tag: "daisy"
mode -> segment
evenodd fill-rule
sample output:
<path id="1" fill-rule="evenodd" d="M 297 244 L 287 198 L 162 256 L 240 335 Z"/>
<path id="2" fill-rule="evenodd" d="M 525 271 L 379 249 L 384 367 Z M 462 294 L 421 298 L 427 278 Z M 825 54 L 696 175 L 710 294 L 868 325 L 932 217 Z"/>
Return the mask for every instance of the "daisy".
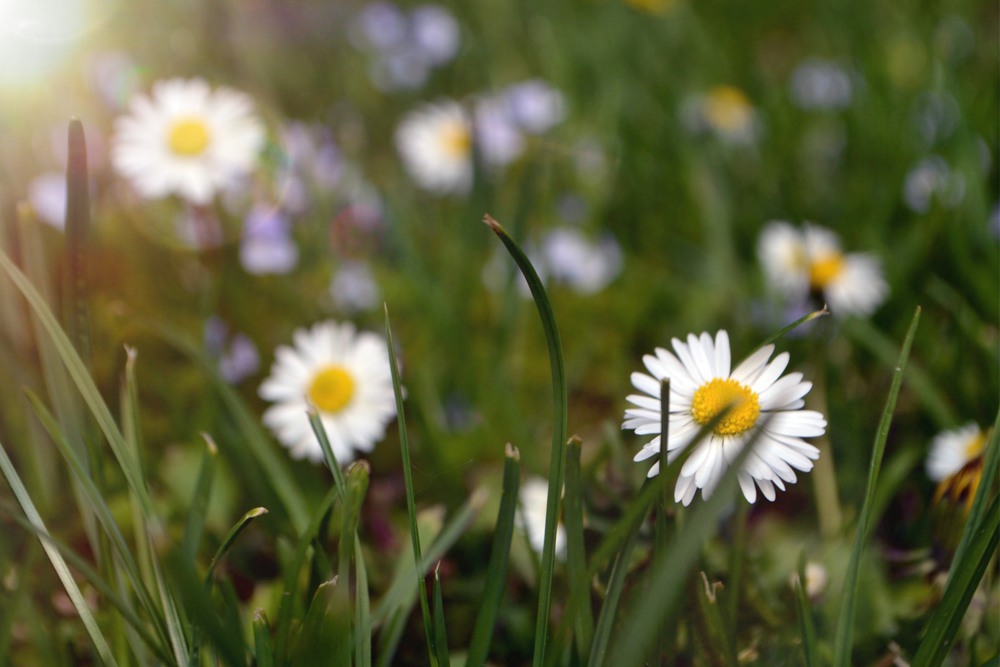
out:
<path id="1" fill-rule="evenodd" d="M 821 413 L 802 409 L 804 395 L 810 391 L 813 383 L 803 381 L 801 372 L 781 376 L 789 361 L 788 353 L 782 353 L 770 360 L 775 346 L 768 345 L 758 350 L 732 370 L 729 339 L 726 331 L 720 330 L 713 341 L 707 332 L 697 336 L 689 334 L 685 343 L 673 338 L 672 344 L 675 354 L 661 348 L 642 359 L 649 373 L 632 373 L 631 382 L 642 394 L 628 395 L 627 400 L 635 406 L 626 410 L 623 428 L 633 430 L 639 435 L 658 434 L 635 455 L 634 461 L 643 461 L 659 454 L 661 426 L 660 389 L 662 379 L 670 379 L 668 463 L 686 449 L 701 428 L 732 403 L 733 408 L 695 448 L 682 467 L 674 493 L 674 500 L 688 506 L 699 488 L 707 499 L 729 466 L 749 440 L 756 439 L 754 448 L 737 475 L 743 494 L 750 503 L 756 502 L 758 488 L 768 500 L 775 500 L 775 487 L 781 490 L 796 480 L 795 470 L 808 472 L 819 455 L 819 450 L 801 438 L 824 435 L 827 422 Z M 659 473 L 661 464 L 658 460 L 648 471 L 649 478 Z"/>
<path id="2" fill-rule="evenodd" d="M 936 435 L 932 441 L 926 463 L 926 471 L 929 478 L 936 482 L 940 482 L 958 472 L 962 467 L 982 454 L 985 446 L 986 436 L 975 422 L 971 422 L 961 427 L 944 431 Z"/>
<path id="3" fill-rule="evenodd" d="M 697 133 L 709 132 L 724 141 L 733 144 L 753 144 L 758 134 L 758 122 L 757 115 L 749 99 L 743 91 L 727 84 L 714 87 L 705 93 L 688 98 L 682 106 L 681 113 L 686 125 Z"/>
<path id="4" fill-rule="evenodd" d="M 306 412 L 311 406 L 318 412 L 337 460 L 342 464 L 353 460 L 356 451 L 369 452 L 384 435 L 386 426 L 395 416 L 395 402 L 385 340 L 379 335 L 368 332 L 357 332 L 352 324 L 326 321 L 313 326 L 311 330 L 299 329 L 294 332 L 294 347 L 278 346 L 270 375 L 260 386 L 258 395 L 274 404 L 264 412 L 263 421 L 296 459 L 307 458 L 315 462 L 323 461 L 323 452 L 312 431 Z"/>
<path id="5" fill-rule="evenodd" d="M 433 104 L 425 105 L 406 116 L 397 129 L 395 137 L 396 146 L 406 169 L 420 187 L 432 192 L 442 194 L 467 192 L 471 186 L 473 173 L 471 123 L 464 109 L 455 101 L 446 101 Z"/>
<path id="6" fill-rule="evenodd" d="M 539 477 L 530 477 L 522 484 L 519 492 L 518 505 L 515 520 L 520 529 L 524 531 L 532 550 L 539 554 L 543 551 L 547 506 L 548 481 Z M 555 556 L 561 560 L 565 559 L 566 549 L 566 538 L 565 529 L 561 522 L 557 525 L 555 541 Z"/>
<path id="7" fill-rule="evenodd" d="M 867 253 L 844 253 L 835 232 L 807 223 L 801 231 L 784 221 L 773 221 L 767 225 L 761 234 L 758 247 L 758 255 L 769 283 L 786 297 L 804 299 L 810 294 L 820 297 L 835 314 L 870 315 L 888 296 L 889 288 L 883 277 L 879 259 Z"/>
<path id="8" fill-rule="evenodd" d="M 254 113 L 252 100 L 245 94 L 226 88 L 213 89 L 202 79 L 172 79 L 155 83 L 151 96 L 138 95 L 131 101 L 129 114 L 116 119 L 111 155 L 114 167 L 146 198 L 158 198 L 176 194 L 194 204 L 207 204 L 217 192 L 231 189 L 250 173 L 265 141 L 264 127 Z"/>

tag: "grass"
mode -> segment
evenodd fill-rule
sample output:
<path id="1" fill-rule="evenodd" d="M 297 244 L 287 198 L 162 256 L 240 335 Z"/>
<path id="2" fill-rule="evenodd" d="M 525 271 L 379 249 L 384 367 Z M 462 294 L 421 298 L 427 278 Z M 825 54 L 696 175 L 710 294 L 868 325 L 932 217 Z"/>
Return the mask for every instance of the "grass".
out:
<path id="1" fill-rule="evenodd" d="M 998 296 L 996 7 L 977 1 L 921 8 L 912 3 L 771 4 L 669 3 L 648 11 L 631 2 L 446 3 L 460 25 L 461 50 L 415 90 L 381 91 L 368 76 L 376 56 L 356 46 L 359 3 L 155 3 L 105 3 L 81 30 L 74 52 L 40 84 L 14 88 L 0 70 L 0 529 L 0 662 L 13 664 L 704 665 L 994 664 L 1000 651 L 998 601 Z M 728 330 L 735 360 L 772 343 L 813 386 L 804 401 L 828 419 L 819 463 L 773 501 L 747 505 L 737 490 L 738 457 L 712 497 L 683 508 L 672 497 L 684 455 L 649 480 L 632 459 L 646 438 L 619 427 L 643 355 L 691 332 Z M 144 201 L 109 161 L 111 136 L 131 94 L 180 73 L 249 92 L 269 138 L 243 193 L 194 208 L 175 197 Z M 307 414 L 323 463 L 292 459 L 263 424 L 259 388 L 278 347 L 323 318 L 384 334 L 398 415 L 374 450 L 340 461 L 317 411 Z M 543 135 L 526 135 L 523 155 L 500 169 L 477 163 L 469 193 L 438 196 L 421 190 L 404 169 L 393 141 L 399 119 L 422 103 L 452 97 L 472 109 L 481 95 L 535 77 L 562 91 L 566 117 Z M 834 229 L 847 252 L 870 252 L 883 269 L 890 294 L 870 316 L 850 317 L 818 300 L 791 309 L 769 290 L 755 250 L 762 227 L 776 218 Z M 939 499 L 923 465 L 935 434 L 971 422 L 985 431 L 977 493 Z M 256 203 L 287 213 L 298 261 L 288 274 L 253 274 L 242 259 L 243 219 Z M 616 242 L 621 269 L 590 290 L 568 278 L 587 261 L 556 269 L 544 253 L 553 230 Z M 691 125 L 697 98 L 720 84 L 740 89 L 752 106 L 755 135 L 742 144 Z M 841 105 L 814 109 L 796 102 L 796 69 L 816 58 L 835 64 L 848 76 L 851 97 Z M 518 514 L 522 480 L 541 475 L 548 483 L 543 546 L 535 553 Z M 64 231 L 40 223 L 48 212 L 29 192 L 36 175 L 65 169 Z M 329 285 L 342 268 L 361 263 L 371 272 L 380 293 L 368 304 L 351 305 Z M 254 343 L 260 364 L 235 380 L 223 360 L 239 333 Z M 301 120 L 312 155 L 292 155 L 286 132 Z M 178 230 L 193 218 L 195 235 L 220 241 L 193 249 Z M 807 586 L 806 563 L 826 571 L 826 587 Z M 916 179 L 914 169 L 926 160 L 948 169 Z M 208 322 L 223 322 L 229 334 L 213 339 Z"/>

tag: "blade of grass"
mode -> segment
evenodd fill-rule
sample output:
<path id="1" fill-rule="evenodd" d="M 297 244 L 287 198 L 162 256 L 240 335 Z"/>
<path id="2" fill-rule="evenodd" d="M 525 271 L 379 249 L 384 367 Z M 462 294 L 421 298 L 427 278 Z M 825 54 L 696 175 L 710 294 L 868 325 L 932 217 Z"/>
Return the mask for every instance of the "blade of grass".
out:
<path id="1" fill-rule="evenodd" d="M 263 609 L 257 608 L 253 614 L 253 629 L 255 656 L 255 663 L 257 667 L 274 667 L 275 663 L 271 642 L 270 628 L 266 614 Z"/>
<path id="2" fill-rule="evenodd" d="M 574 638 L 580 662 L 588 660 L 590 647 L 593 642 L 594 622 L 591 606 L 590 581 L 588 577 L 583 532 L 583 512 L 581 470 L 581 441 L 579 437 L 574 436 L 569 439 L 566 449 L 567 454 L 564 507 L 564 520 L 567 544 L 567 574 L 569 582 L 571 606 L 574 610 Z"/>
<path id="3" fill-rule="evenodd" d="M 567 392 L 564 363 L 560 339 L 553 311 L 542 282 L 527 256 L 496 220 L 487 214 L 483 221 L 498 237 L 517 264 L 529 287 L 541 321 L 548 347 L 552 384 L 554 410 L 553 419 L 553 433 L 549 473 L 549 485 L 546 510 L 546 520 L 539 588 L 539 599 L 533 660 L 533 667 L 540 667 L 544 660 L 548 638 L 551 595 L 555 566 L 555 540 L 559 517 L 559 508 L 563 485 L 565 462 L 565 446 L 567 439 Z"/>
<path id="4" fill-rule="evenodd" d="M 307 503 L 285 459 L 276 452 L 273 444 L 262 429 L 257 418 L 237 392 L 220 376 L 217 366 L 189 336 L 171 326 L 161 322 L 146 321 L 144 326 L 201 366 L 228 410 L 242 436 L 242 442 L 266 477 L 271 490 L 277 498 L 296 532 L 302 534 L 309 525 L 310 515 Z"/>
<path id="5" fill-rule="evenodd" d="M 88 250 L 90 227 L 89 181 L 86 142 L 83 126 L 79 119 L 72 118 L 68 128 L 68 158 L 66 174 L 67 195 L 65 224 L 67 272 L 66 277 L 66 300 L 67 332 L 81 358 L 88 360 L 90 356 L 89 321 L 87 302 L 88 280 Z"/>
<path id="6" fill-rule="evenodd" d="M 5 253 L 0 252 L 0 266 L 12 280 L 27 301 L 54 345 L 77 389 L 97 421 L 115 456 L 132 491 L 136 496 L 145 515 L 150 518 L 156 515 L 137 461 L 130 456 L 128 446 L 112 415 L 84 364 L 42 297 Z"/>
<path id="7" fill-rule="evenodd" d="M 704 571 L 701 572 L 702 586 L 696 586 L 698 607 L 706 633 L 710 639 L 711 651 L 718 654 L 717 660 L 729 667 L 738 667 L 738 661 L 735 646 L 730 640 L 730 633 L 727 629 L 719 601 L 718 594 L 722 586 L 720 582 L 710 583 Z"/>
<path id="8" fill-rule="evenodd" d="M 668 550 L 668 529 L 667 525 L 668 509 L 672 500 L 669 485 L 663 485 L 661 493 L 660 502 L 655 505 L 653 560 L 654 567 L 658 567 L 665 557 Z M 665 473 L 665 464 L 669 459 L 668 449 L 669 437 L 670 397 L 670 378 L 662 378 L 660 385 L 660 434 L 659 459 L 661 470 Z M 664 650 L 666 633 L 661 633 L 653 643 L 649 659 L 650 665 L 659 662 Z"/>
<path id="9" fill-rule="evenodd" d="M 802 325 L 820 317 L 826 316 L 830 314 L 829 308 L 826 305 L 820 310 L 812 312 L 794 321 L 766 339 L 757 346 L 752 352 L 765 346 L 773 343 L 782 337 L 786 334 Z"/>
<path id="10" fill-rule="evenodd" d="M 182 551 L 190 560 L 195 561 L 204 529 L 208 504 L 212 491 L 216 461 L 218 456 L 218 449 L 211 436 L 206 433 L 201 433 L 206 445 L 194 490 L 189 506 L 182 545 Z"/>
<path id="11" fill-rule="evenodd" d="M 335 590 L 342 584 L 336 578 L 320 585 L 313 598 L 292 647 L 289 664 L 298 665 L 318 665 L 325 664 L 350 666 L 351 647 L 348 635 L 350 623 L 348 612 L 342 605 L 342 598 Z"/>
<path id="12" fill-rule="evenodd" d="M 327 465 L 330 470 L 342 498 L 346 493 L 343 473 L 334 453 L 321 418 L 318 413 L 314 408 L 310 408 L 307 413 L 310 425 L 321 447 Z"/>
<path id="13" fill-rule="evenodd" d="M 859 518 L 844 585 L 844 595 L 839 615 L 834 648 L 833 667 L 850 667 L 857 599 L 859 593 L 861 556 L 867 538 L 871 513 L 884 451 L 909 354 L 919 320 L 921 309 L 917 307 L 900 351 L 892 381 L 873 446 L 865 495 Z"/>
<path id="14" fill-rule="evenodd" d="M 480 667 L 485 664 L 493 637 L 496 620 L 506 583 L 506 576 L 511 542 L 513 536 L 520 481 L 520 473 L 519 468 L 520 452 L 508 442 L 505 448 L 505 460 L 500 505 L 494 531 L 494 540 L 481 603 L 467 651 L 466 666 L 471 667 Z"/>
<path id="15" fill-rule="evenodd" d="M 359 667 L 371 667 L 372 661 L 372 635 L 371 614 L 367 572 L 360 541 L 355 539 L 354 545 L 356 569 L 356 580 L 355 607 L 354 662 Z"/>
<path id="16" fill-rule="evenodd" d="M 210 588 L 213 578 L 215 569 L 241 533 L 257 518 L 267 514 L 268 510 L 263 507 L 257 507 L 252 509 L 245 513 L 229 531 L 213 557 L 205 574 L 204 581 L 206 588 Z"/>
<path id="17" fill-rule="evenodd" d="M 33 534 L 41 541 L 46 541 L 59 551 L 70 567 L 77 572 L 101 595 L 113 606 L 146 646 L 154 653 L 159 661 L 168 663 L 172 660 L 160 641 L 149 629 L 132 604 L 111 587 L 87 561 L 82 558 L 67 545 L 50 535 L 42 532 L 28 520 L 17 515 L 14 507 L 5 501 L 0 501 L 0 509 L 25 530 Z"/>
<path id="18" fill-rule="evenodd" d="M 660 564 L 652 570 L 640 590 L 655 591 L 655 594 L 642 595 L 633 603 L 622 624 L 622 632 L 617 635 L 611 651 L 616 667 L 642 664 L 647 657 L 657 634 L 672 623 L 680 597 L 690 572 L 697 560 L 703 544 L 715 530 L 718 520 L 734 501 L 738 493 L 737 473 L 755 446 L 758 437 L 749 440 L 732 462 L 710 497 L 697 505 L 691 513 L 690 518 L 676 535 L 673 547 Z M 766 429 L 766 421 L 761 423 L 761 432 Z M 715 419 L 707 427 L 714 428 Z M 655 484 L 649 484 L 649 488 L 657 489 Z M 693 451 L 693 443 L 686 451 Z"/>
<path id="19" fill-rule="evenodd" d="M 806 578 L 806 560 L 804 551 L 800 556 L 796 574 L 793 583 L 793 589 L 796 597 L 797 617 L 800 631 L 804 663 L 805 667 L 819 667 L 814 626 L 810 613 L 810 607 L 805 588 Z"/>
<path id="20" fill-rule="evenodd" d="M 432 609 L 436 650 L 438 664 L 444 667 L 450 667 L 450 662 L 447 639 L 446 626 L 444 615 L 443 600 L 440 578 L 440 561 L 434 570 L 433 583 L 433 609 Z"/>
<path id="21" fill-rule="evenodd" d="M 39 536 L 44 535 L 46 539 L 41 539 L 42 545 L 53 567 L 84 626 L 101 660 L 108 665 L 118 665 L 108 643 L 69 569 L 68 565 L 59 550 L 47 539 L 49 534 L 42 519 L 1 443 L 0 444 L 0 468 L 14 495 L 29 521 L 37 530 Z"/>
<path id="22" fill-rule="evenodd" d="M 397 419 L 408 513 L 410 524 L 414 562 L 421 562 L 421 549 L 419 533 L 417 526 L 416 511 L 413 489 L 412 472 L 409 451 L 409 445 L 404 415 L 402 391 L 387 307 L 385 306 L 385 319 L 386 341 L 396 405 Z M 431 663 L 435 666 L 437 661 L 433 626 L 422 571 L 418 571 L 418 593 Z"/>

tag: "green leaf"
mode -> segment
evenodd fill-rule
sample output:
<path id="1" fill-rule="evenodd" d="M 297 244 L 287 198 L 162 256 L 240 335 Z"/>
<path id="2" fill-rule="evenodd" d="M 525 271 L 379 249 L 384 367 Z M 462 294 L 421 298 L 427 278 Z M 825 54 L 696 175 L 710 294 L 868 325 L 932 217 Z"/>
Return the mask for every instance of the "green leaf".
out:
<path id="1" fill-rule="evenodd" d="M 202 436 L 206 444 L 193 495 L 188 510 L 187 520 L 185 526 L 182 550 L 190 560 L 195 561 L 204 528 L 208 504 L 211 494 L 218 449 L 212 438 L 204 432 Z"/>
<path id="2" fill-rule="evenodd" d="M 555 540 L 559 517 L 559 508 L 562 491 L 565 465 L 565 446 L 567 439 L 567 391 L 561 343 L 553 311 L 542 282 L 527 256 L 511 238 L 499 223 L 487 214 L 483 220 L 498 237 L 517 264 L 528 285 L 540 317 L 548 348 L 552 381 L 553 402 L 554 406 L 552 447 L 548 477 L 549 484 L 539 589 L 539 599 L 533 660 L 533 666 L 538 667 L 543 663 L 547 648 L 552 586 L 555 567 Z"/>
<path id="3" fill-rule="evenodd" d="M 342 471 L 334 453 L 320 415 L 314 408 L 310 408 L 307 413 L 310 425 L 319 443 L 328 467 L 333 477 L 339 492 L 343 497 L 346 492 L 344 477 Z"/>
<path id="4" fill-rule="evenodd" d="M 433 618 L 435 642 L 435 646 L 438 664 L 444 667 L 450 667 L 450 662 L 447 639 L 446 626 L 444 616 L 443 601 L 439 571 L 440 562 L 434 571 L 433 582 Z"/>
<path id="5" fill-rule="evenodd" d="M 505 450 L 505 459 L 502 492 L 497 519 L 494 530 L 494 539 L 481 603 L 474 627 L 467 654 L 466 663 L 467 667 L 478 667 L 485 664 L 491 645 L 498 612 L 506 585 L 506 578 L 510 547 L 514 531 L 520 481 L 520 472 L 519 468 L 520 454 L 518 449 L 507 443 Z"/>
<path id="6" fill-rule="evenodd" d="M 575 642 L 580 661 L 585 662 L 588 658 L 594 632 L 594 621 L 591 606 L 590 580 L 588 576 L 583 531 L 583 500 L 580 464 L 581 454 L 581 441 L 576 435 L 568 440 L 566 449 L 567 455 L 564 505 L 564 520 L 567 544 L 567 575 L 569 580 L 571 607 L 575 611 L 573 621 Z"/>
<path id="7" fill-rule="evenodd" d="M 354 662 L 359 667 L 372 667 L 372 631 L 370 601 L 369 596 L 367 571 L 360 542 L 356 539 L 354 543 L 356 570 L 355 617 L 355 632 L 353 640 L 355 645 Z"/>
<path id="8" fill-rule="evenodd" d="M 421 549 L 419 533 L 417 528 L 416 511 L 413 489 L 412 472 L 410 460 L 409 445 L 404 415 L 402 390 L 390 324 L 387 305 L 385 311 L 385 324 L 387 349 L 397 410 L 397 418 L 403 470 L 414 562 L 421 562 Z M 424 629 L 430 655 L 431 664 L 436 665 L 436 655 L 434 631 L 423 578 L 423 572 L 418 570 L 418 593 L 424 625 Z"/>
<path id="9" fill-rule="evenodd" d="M 258 608 L 254 610 L 253 617 L 253 630 L 255 653 L 255 663 L 257 667 L 274 667 L 275 663 L 271 642 L 270 628 L 266 614 L 263 609 Z"/>
<path id="10" fill-rule="evenodd" d="M 876 492 L 878 477 L 895 407 L 900 390 L 911 347 L 920 317 L 921 310 L 918 306 L 915 312 L 897 360 L 892 381 L 873 446 L 865 495 L 859 518 L 844 585 L 844 594 L 839 615 L 835 642 L 834 667 L 850 667 L 856 607 L 860 584 L 860 565 L 863 548 L 868 536 L 869 524 Z"/>
<path id="11" fill-rule="evenodd" d="M 319 665 L 326 664 L 350 666 L 351 646 L 349 637 L 350 619 L 350 610 L 345 605 L 346 596 L 337 593 L 339 582 L 335 579 L 321 584 L 314 595 L 301 627 L 294 641 L 289 661 L 293 665 Z"/>
<path id="12" fill-rule="evenodd" d="M 210 588 L 213 578 L 215 569 L 232 546 L 238 537 L 250 524 L 255 519 L 268 513 L 267 509 L 263 507 L 258 507 L 252 509 L 245 513 L 229 531 L 210 562 L 204 578 L 206 588 Z"/>
<path id="13" fill-rule="evenodd" d="M 797 616 L 803 650 L 804 663 L 805 667 L 819 667 L 816 644 L 815 631 L 813 621 L 810 615 L 811 611 L 805 588 L 806 584 L 806 575 L 805 571 L 806 563 L 804 551 L 800 558 L 796 575 L 793 581 L 793 587 L 796 597 Z"/>

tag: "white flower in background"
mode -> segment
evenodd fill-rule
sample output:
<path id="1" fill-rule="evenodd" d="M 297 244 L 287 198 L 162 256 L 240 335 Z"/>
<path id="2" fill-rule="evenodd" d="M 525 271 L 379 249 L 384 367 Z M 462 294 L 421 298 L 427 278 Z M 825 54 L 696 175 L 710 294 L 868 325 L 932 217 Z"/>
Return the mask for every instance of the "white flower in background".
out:
<path id="1" fill-rule="evenodd" d="M 757 114 L 745 93 L 736 87 L 720 84 L 705 93 L 688 98 L 683 104 L 681 110 L 682 119 L 687 127 L 695 133 L 711 133 L 723 141 L 734 144 L 750 144 L 755 141 L 759 132 Z"/>
<path id="2" fill-rule="evenodd" d="M 389 2 L 376 1 L 366 5 L 353 21 L 350 35 L 352 43 L 357 47 L 362 49 L 371 48 L 382 50 L 393 48 L 405 40 L 408 30 L 408 23 L 407 18 L 401 9 L 394 4 Z"/>
<path id="3" fill-rule="evenodd" d="M 478 100 L 475 107 L 474 121 L 475 127 L 475 140 L 483 163 L 493 167 L 502 167 L 514 161 L 523 154 L 525 147 L 524 137 L 520 129 L 509 114 L 506 106 L 501 99 L 490 97 Z"/>
<path id="4" fill-rule="evenodd" d="M 829 578 L 827 570 L 822 564 L 812 561 L 807 561 L 804 570 L 805 580 L 803 588 L 808 598 L 814 600 L 818 598 L 825 590 L 827 586 Z M 793 587 L 799 579 L 798 573 L 796 572 L 790 577 Z"/>
<path id="5" fill-rule="evenodd" d="M 309 330 L 299 329 L 294 332 L 294 347 L 278 346 L 270 375 L 259 387 L 260 398 L 275 403 L 264 412 L 263 420 L 295 459 L 307 458 L 315 462 L 323 461 L 322 450 L 309 424 L 307 409 L 314 407 L 321 419 L 338 462 L 343 464 L 354 459 L 356 452 L 369 452 L 384 437 L 387 424 L 394 418 L 396 410 L 386 343 L 381 336 L 368 332 L 357 332 L 352 324 L 326 321 L 315 325 Z"/>
<path id="6" fill-rule="evenodd" d="M 245 218 L 240 245 L 240 260 L 244 269 L 250 274 L 286 274 L 293 270 L 298 263 L 299 253 L 298 248 L 291 236 L 290 222 L 285 214 L 279 209 L 270 205 L 256 204 Z"/>
<path id="7" fill-rule="evenodd" d="M 944 431 L 936 435 L 932 441 L 926 462 L 926 472 L 931 481 L 940 482 L 961 470 L 966 464 L 980 456 L 985 448 L 986 436 L 975 422 L 971 422 L 961 427 Z"/>
<path id="8" fill-rule="evenodd" d="M 515 520 L 518 527 L 525 532 L 532 550 L 539 554 L 543 551 L 544 543 L 548 487 L 548 482 L 544 479 L 537 477 L 528 477 L 521 486 L 519 491 L 518 508 L 515 516 Z M 558 559 L 563 560 L 566 554 L 566 538 L 565 529 L 561 522 L 557 525 L 555 541 L 555 554 Z"/>
<path id="9" fill-rule="evenodd" d="M 48 172 L 38 176 L 31 181 L 28 187 L 28 201 L 32 210 L 39 220 L 57 229 L 65 229 L 65 215 L 67 191 L 65 174 L 57 172 Z"/>
<path id="10" fill-rule="evenodd" d="M 626 410 L 623 428 L 633 430 L 639 435 L 658 434 L 634 457 L 637 462 L 657 456 L 660 450 L 661 419 L 660 396 L 661 379 L 670 379 L 668 462 L 673 460 L 690 445 L 698 431 L 732 403 L 732 410 L 694 450 L 682 466 L 674 494 L 675 501 L 688 505 L 699 488 L 707 499 L 729 466 L 749 440 L 756 438 L 754 448 L 736 475 L 746 500 L 755 503 L 758 488 L 768 500 L 776 499 L 775 489 L 785 490 L 785 485 L 796 482 L 796 471 L 810 471 L 820 451 L 801 438 L 822 436 L 827 422 L 821 413 L 804 409 L 802 397 L 810 391 L 813 383 L 804 381 L 801 372 L 781 376 L 789 362 L 789 353 L 781 353 L 769 362 L 775 346 L 768 345 L 758 350 L 731 371 L 729 335 L 722 329 L 713 340 L 708 333 L 689 334 L 686 343 L 673 338 L 672 345 L 676 355 L 662 348 L 642 359 L 649 374 L 638 372 L 631 374 L 632 385 L 642 393 L 628 396 L 627 400 L 635 406 Z M 657 461 L 649 470 L 650 478 L 660 472 L 661 462 Z"/>
<path id="11" fill-rule="evenodd" d="M 927 213 L 934 199 L 947 208 L 954 208 L 964 199 L 965 185 L 964 179 L 960 173 L 953 172 L 946 161 L 939 156 L 933 156 L 921 161 L 907 174 L 903 188 L 904 200 L 911 210 L 918 213 Z"/>
<path id="12" fill-rule="evenodd" d="M 608 236 L 596 242 L 592 241 L 578 228 L 564 226 L 549 231 L 543 239 L 541 246 L 541 258 L 553 280 L 565 283 L 573 289 L 584 294 L 591 294 L 600 291 L 620 274 L 623 261 L 620 247 L 612 237 Z"/>
<path id="13" fill-rule="evenodd" d="M 798 65 L 792 75 L 790 86 L 792 101 L 801 108 L 812 110 L 839 110 L 848 107 L 852 101 L 853 87 L 851 76 L 843 67 L 833 61 L 811 58 Z"/>
<path id="14" fill-rule="evenodd" d="M 881 264 L 877 258 L 867 253 L 843 253 L 837 236 L 832 231 L 818 226 L 806 224 L 801 231 L 784 221 L 773 221 L 767 225 L 761 234 L 758 247 L 758 255 L 769 284 L 789 299 L 805 299 L 810 293 L 821 296 L 835 315 L 870 315 L 886 298 L 890 290 L 882 274 Z"/>
<path id="15" fill-rule="evenodd" d="M 471 186 L 473 173 L 471 125 L 464 109 L 455 101 L 445 101 L 437 103 L 425 105 L 409 113 L 400 124 L 395 135 L 396 147 L 409 174 L 420 187 L 432 192 L 442 194 L 467 192 Z"/>
<path id="16" fill-rule="evenodd" d="M 451 61 L 457 56 L 460 46 L 460 27 L 457 21 L 449 11 L 440 5 L 427 4 L 416 7 L 411 14 L 411 34 L 413 42 L 434 66 L 441 66 Z"/>
<path id="17" fill-rule="evenodd" d="M 330 293 L 336 305 L 340 310 L 352 314 L 370 310 L 377 305 L 380 293 L 378 285 L 368 264 L 361 261 L 350 261 L 342 264 L 338 269 L 331 282 Z"/>
<path id="18" fill-rule="evenodd" d="M 112 161 L 116 170 L 131 182 L 141 195 L 148 198 L 159 198 L 176 194 L 194 204 L 208 204 L 217 192 L 235 188 L 251 171 L 265 141 L 264 127 L 254 113 L 252 100 L 245 94 L 226 88 L 213 89 L 202 79 L 171 79 L 155 83 L 151 96 L 139 95 L 132 99 L 129 114 L 116 119 L 112 148 Z"/>

